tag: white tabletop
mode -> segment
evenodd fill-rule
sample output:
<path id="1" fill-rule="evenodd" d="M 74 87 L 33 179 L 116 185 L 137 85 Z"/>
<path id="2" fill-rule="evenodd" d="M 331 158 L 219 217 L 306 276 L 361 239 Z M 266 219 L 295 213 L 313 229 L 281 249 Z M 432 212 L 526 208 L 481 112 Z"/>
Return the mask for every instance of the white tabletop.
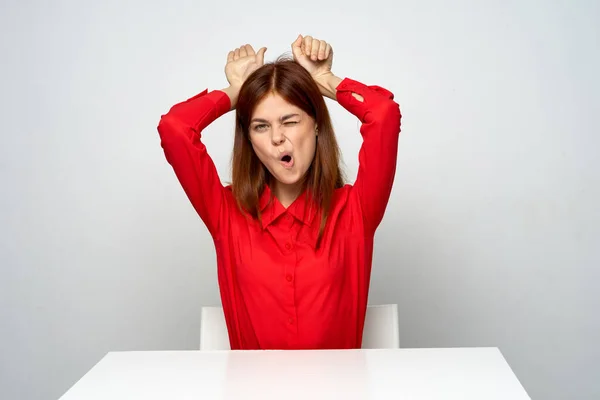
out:
<path id="1" fill-rule="evenodd" d="M 85 400 L 230 399 L 345 399 L 458 399 L 463 400 L 530 399 L 497 348 L 453 348 L 447 349 L 343 350 L 297 351 L 218 351 L 212 352 L 190 351 L 136 352 L 110 352 L 59 400 Z"/>

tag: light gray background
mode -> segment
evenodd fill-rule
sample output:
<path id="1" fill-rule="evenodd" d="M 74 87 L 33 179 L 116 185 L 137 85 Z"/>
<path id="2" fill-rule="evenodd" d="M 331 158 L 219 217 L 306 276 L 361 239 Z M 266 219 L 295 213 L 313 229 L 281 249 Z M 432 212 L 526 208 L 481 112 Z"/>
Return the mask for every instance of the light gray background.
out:
<path id="1" fill-rule="evenodd" d="M 377 234 L 370 302 L 399 304 L 403 347 L 498 346 L 533 399 L 600 399 L 599 367 L 600 192 L 599 188 L 600 110 L 599 2 L 591 1 L 356 1 L 257 1 L 249 2 L 151 1 L 3 1 L 0 7 L 0 130 L 2 137 L 0 148 L 0 399 L 49 399 L 59 397 L 109 350 L 197 349 L 200 306 L 219 303 L 213 246 L 210 237 L 185 196 L 160 148 L 156 125 L 166 109 L 206 88 L 219 89 L 226 85 L 223 69 L 227 51 L 244 43 L 268 47 L 267 61 L 285 52 L 298 33 L 311 34 L 333 43 L 335 73 L 387 88 L 394 92 L 404 114 L 396 182 L 385 219 Z M 338 105 L 328 101 L 351 180 L 355 177 L 360 139 L 357 120 Z M 228 180 L 234 116 L 231 112 L 206 129 L 205 141 L 224 180 Z"/>

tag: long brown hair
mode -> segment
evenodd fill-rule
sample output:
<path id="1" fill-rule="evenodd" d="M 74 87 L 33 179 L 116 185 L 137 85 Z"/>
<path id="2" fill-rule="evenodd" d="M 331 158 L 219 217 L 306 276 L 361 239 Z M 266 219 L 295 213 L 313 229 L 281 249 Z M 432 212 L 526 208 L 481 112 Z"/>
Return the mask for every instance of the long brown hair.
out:
<path id="1" fill-rule="evenodd" d="M 320 212 L 321 220 L 317 242 L 317 248 L 320 243 L 331 205 L 335 189 L 344 186 L 344 179 L 340 166 L 340 152 L 334 132 L 329 113 L 322 94 L 312 77 L 303 67 L 288 57 L 279 57 L 276 61 L 265 64 L 251 74 L 241 87 L 236 108 L 236 118 L 235 135 L 232 162 L 232 192 L 241 210 L 260 220 L 259 198 L 266 185 L 272 185 L 274 178 L 255 154 L 250 142 L 249 135 L 250 122 L 255 108 L 260 101 L 271 93 L 276 93 L 292 104 L 300 108 L 314 119 L 318 129 L 316 149 L 313 161 L 302 183 L 302 190 L 307 192 L 308 202 L 314 202 Z"/>

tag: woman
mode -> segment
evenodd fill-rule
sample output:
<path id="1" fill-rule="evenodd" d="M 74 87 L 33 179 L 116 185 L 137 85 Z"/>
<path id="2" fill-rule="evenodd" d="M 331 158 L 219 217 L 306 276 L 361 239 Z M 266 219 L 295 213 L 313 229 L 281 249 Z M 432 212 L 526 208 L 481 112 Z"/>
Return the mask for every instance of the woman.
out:
<path id="1" fill-rule="evenodd" d="M 348 78 L 341 79 L 331 72 L 333 52 L 328 42 L 299 35 L 292 45 L 293 60 L 280 59 L 273 63 L 264 64 L 265 47 L 256 53 L 249 44 L 229 52 L 225 72 L 230 86 L 221 90 L 205 91 L 172 107 L 161 119 L 158 128 L 165 154 L 188 197 L 212 236 L 216 251 L 220 293 L 232 349 L 313 349 L 360 348 L 369 287 L 374 234 L 384 214 L 394 180 L 401 114 L 391 92 L 378 86 L 368 86 Z M 354 185 L 344 184 L 339 165 L 339 151 L 324 96 L 337 101 L 360 120 L 363 140 L 359 155 L 359 171 Z M 233 108 L 236 112 L 232 184 L 224 187 L 201 139 L 202 129 Z"/>

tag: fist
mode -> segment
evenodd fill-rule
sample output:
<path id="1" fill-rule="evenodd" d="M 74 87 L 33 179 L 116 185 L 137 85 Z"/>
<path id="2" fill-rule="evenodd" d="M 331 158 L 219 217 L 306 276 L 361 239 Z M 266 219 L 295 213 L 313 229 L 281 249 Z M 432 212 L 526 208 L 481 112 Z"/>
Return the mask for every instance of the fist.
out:
<path id="1" fill-rule="evenodd" d="M 299 35 L 296 40 L 292 43 L 292 53 L 295 61 L 305 68 L 315 79 L 331 74 L 331 71 L 333 59 L 333 51 L 331 45 L 325 41 L 314 38 L 310 36 L 305 36 Z"/>
<path id="2" fill-rule="evenodd" d="M 236 88 L 240 88 L 248 76 L 264 64 L 264 55 L 267 49 L 263 47 L 257 52 L 255 52 L 252 46 L 247 44 L 229 52 L 227 58 L 225 69 L 226 78 L 231 86 Z"/>

